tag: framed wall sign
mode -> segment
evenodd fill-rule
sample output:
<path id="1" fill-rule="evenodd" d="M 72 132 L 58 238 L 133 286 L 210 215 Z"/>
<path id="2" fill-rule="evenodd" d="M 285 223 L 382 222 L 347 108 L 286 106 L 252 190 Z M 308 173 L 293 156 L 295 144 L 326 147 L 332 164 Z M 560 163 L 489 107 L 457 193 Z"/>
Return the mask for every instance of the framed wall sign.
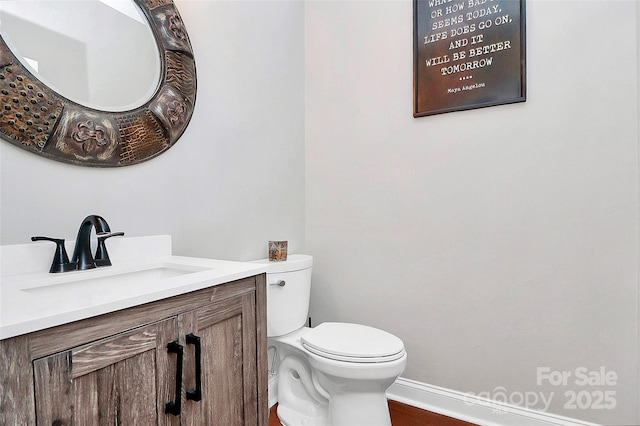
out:
<path id="1" fill-rule="evenodd" d="M 424 116 L 449 112 L 526 101 L 525 46 L 525 0 L 413 0 L 414 12 L 414 117 Z"/>

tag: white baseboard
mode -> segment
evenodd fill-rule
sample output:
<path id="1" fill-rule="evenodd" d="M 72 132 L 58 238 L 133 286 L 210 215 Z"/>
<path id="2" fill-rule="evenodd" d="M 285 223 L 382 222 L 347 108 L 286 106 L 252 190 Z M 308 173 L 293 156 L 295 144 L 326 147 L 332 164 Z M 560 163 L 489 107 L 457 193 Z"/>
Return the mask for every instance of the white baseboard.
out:
<path id="1" fill-rule="evenodd" d="M 400 377 L 387 391 L 387 397 L 392 400 L 465 421 L 483 426 L 598 426 L 595 424 L 569 418 L 490 400 L 472 395 L 427 384 Z"/>

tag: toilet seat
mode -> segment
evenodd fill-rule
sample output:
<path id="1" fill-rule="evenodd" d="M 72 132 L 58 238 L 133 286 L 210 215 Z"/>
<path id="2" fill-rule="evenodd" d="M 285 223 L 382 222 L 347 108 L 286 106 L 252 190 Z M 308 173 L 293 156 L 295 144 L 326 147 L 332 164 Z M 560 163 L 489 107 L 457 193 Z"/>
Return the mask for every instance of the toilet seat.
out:
<path id="1" fill-rule="evenodd" d="M 404 356 L 405 352 L 403 342 L 397 337 L 387 332 L 375 328 L 357 324 L 327 322 L 317 326 L 301 337 L 302 346 L 311 353 L 333 360 L 362 363 L 377 363 L 394 361 Z"/>

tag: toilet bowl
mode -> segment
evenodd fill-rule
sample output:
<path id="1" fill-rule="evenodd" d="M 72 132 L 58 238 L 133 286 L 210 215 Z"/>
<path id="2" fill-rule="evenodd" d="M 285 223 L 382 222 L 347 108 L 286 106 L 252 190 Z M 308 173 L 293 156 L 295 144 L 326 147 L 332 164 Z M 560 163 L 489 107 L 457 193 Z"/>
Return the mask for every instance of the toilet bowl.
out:
<path id="1" fill-rule="evenodd" d="M 368 326 L 348 323 L 326 322 L 312 328 L 305 326 L 308 313 L 313 257 L 305 255 L 289 255 L 286 262 L 255 261 L 268 264 L 267 279 L 267 325 L 268 345 L 276 350 L 275 365 L 270 366 L 272 371 L 277 369 L 278 417 L 284 426 L 312 425 L 319 426 L 391 426 L 385 391 L 406 368 L 407 357 L 403 343 L 399 338 L 387 332 Z"/>

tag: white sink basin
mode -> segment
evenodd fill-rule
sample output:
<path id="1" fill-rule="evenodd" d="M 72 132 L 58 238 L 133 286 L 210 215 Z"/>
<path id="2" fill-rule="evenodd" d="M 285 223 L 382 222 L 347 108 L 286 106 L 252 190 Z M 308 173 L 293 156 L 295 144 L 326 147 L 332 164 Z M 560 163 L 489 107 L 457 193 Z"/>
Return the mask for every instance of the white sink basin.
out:
<path id="1" fill-rule="evenodd" d="M 51 247 L 39 245 L 0 246 L 0 257 L 2 261 L 0 272 L 0 339 L 7 338 L 175 296 L 255 275 L 266 271 L 266 266 L 250 263 L 177 256 L 171 254 L 170 236 L 152 236 L 146 237 L 120 238 L 109 247 L 113 266 L 96 268 L 91 270 L 51 274 L 47 272 L 51 259 Z"/>
<path id="2" fill-rule="evenodd" d="M 127 294 L 133 294 L 152 283 L 158 283 L 166 279 L 204 271 L 211 269 L 206 267 L 165 263 L 161 265 L 144 266 L 139 270 L 100 269 L 85 271 L 79 271 L 67 274 L 63 273 L 50 279 L 26 283 L 20 290 L 39 297 L 56 298 L 62 295 L 74 298 L 82 298 L 87 300 L 120 297 Z"/>
<path id="3" fill-rule="evenodd" d="M 161 298 L 165 294 L 172 295 L 178 287 L 189 291 L 201 287 L 218 275 L 217 271 L 222 267 L 214 262 L 210 264 L 199 262 L 192 259 L 172 257 L 173 260 L 133 263 L 107 267 L 101 267 L 89 270 L 33 276 L 26 276 L 3 280 L 2 321 L 3 325 L 12 320 L 5 317 L 7 306 L 5 297 L 10 297 L 23 306 L 21 313 L 28 311 L 40 314 L 45 314 L 57 312 L 86 311 L 98 307 L 119 306 L 123 303 L 147 302 L 149 295 L 154 294 Z M 100 309 L 99 313 L 106 313 L 105 309 Z"/>

